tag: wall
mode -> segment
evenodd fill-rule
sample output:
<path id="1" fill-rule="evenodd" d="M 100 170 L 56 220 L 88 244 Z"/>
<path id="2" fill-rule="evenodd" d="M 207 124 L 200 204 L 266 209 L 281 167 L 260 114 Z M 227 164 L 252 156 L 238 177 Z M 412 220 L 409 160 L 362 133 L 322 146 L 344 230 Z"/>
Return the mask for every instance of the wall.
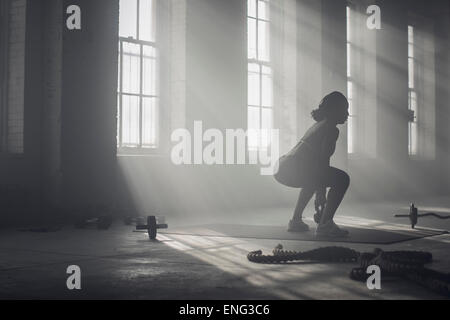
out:
<path id="1" fill-rule="evenodd" d="M 63 202 L 65 206 L 74 207 L 89 204 L 93 205 L 104 204 L 110 205 L 114 198 L 115 190 L 116 139 L 117 69 L 118 58 L 117 53 L 118 18 L 119 9 L 118 1 L 104 0 L 91 1 L 85 0 L 77 1 L 63 1 L 64 9 L 71 5 L 79 5 L 82 9 L 82 30 L 69 30 L 64 27 L 63 38 L 62 67 L 62 96 L 61 161 Z"/>
<path id="2" fill-rule="evenodd" d="M 204 129 L 216 128 L 221 130 L 247 128 L 247 83 L 246 2 L 239 0 L 228 1 L 216 0 L 191 0 L 186 2 L 175 1 L 172 10 L 176 10 L 170 21 L 176 18 L 176 27 L 171 29 L 171 48 L 180 46 L 178 41 L 186 41 L 186 51 L 185 60 L 181 58 L 179 53 L 170 52 L 174 59 L 174 68 L 182 72 L 185 65 L 185 79 L 183 73 L 173 75 L 171 93 L 176 101 L 186 101 L 183 111 L 186 116 L 185 125 L 192 131 L 194 121 L 202 120 Z M 295 197 L 285 188 L 277 184 L 272 177 L 262 177 L 259 172 L 259 166 L 244 165 L 212 166 L 174 166 L 169 159 L 169 152 L 159 156 L 149 157 L 119 157 L 119 166 L 124 179 L 122 185 L 128 187 L 140 210 L 146 212 L 156 212 L 167 215 L 192 213 L 197 212 L 238 211 L 244 208 L 272 206 L 279 204 L 295 202 Z M 186 21 L 185 36 L 180 36 L 179 11 L 186 9 Z M 172 101 L 171 108 L 183 108 Z M 171 121 L 172 129 L 178 128 Z M 177 119 L 176 124 L 182 123 Z"/>
<path id="3" fill-rule="evenodd" d="M 61 162 L 61 106 L 62 54 L 63 14 L 62 0 L 48 0 L 44 2 L 43 12 L 44 16 L 43 25 L 43 57 L 42 61 L 43 71 L 43 90 L 42 129 L 42 194 L 43 200 L 48 210 L 52 207 L 56 207 L 61 205 L 61 185 L 62 181 Z"/>
<path id="4" fill-rule="evenodd" d="M 63 206 L 69 209 L 88 205 L 135 206 L 143 213 L 182 215 L 198 212 L 239 212 L 247 208 L 264 208 L 274 206 L 294 206 L 297 192 L 279 185 L 270 177 L 260 175 L 259 166 L 174 166 L 170 160 L 170 145 L 166 146 L 160 154 L 146 157 L 116 156 L 116 105 L 118 0 L 78 1 L 54 0 L 27 0 L 24 80 L 24 155 L 0 157 L 0 178 L 3 185 L 16 185 L 28 192 L 33 201 L 25 201 L 18 196 L 18 210 L 3 214 L 12 219 L 41 218 L 48 206 Z M 191 129 L 194 120 L 202 120 L 205 128 L 246 128 L 247 78 L 245 0 L 175 0 L 165 4 L 168 24 L 162 29 L 167 36 L 161 47 L 162 66 L 166 75 L 161 83 L 166 84 L 161 97 L 164 114 L 164 136 L 167 141 L 172 130 L 185 125 Z M 376 147 L 378 159 L 353 159 L 347 163 L 345 155 L 345 127 L 341 131 L 342 137 L 335 163 L 349 170 L 352 177 L 351 192 L 359 197 L 372 199 L 398 196 L 401 192 L 405 196 L 445 193 L 449 191 L 450 158 L 448 88 L 448 11 L 435 10 L 437 43 L 436 58 L 438 87 L 436 91 L 437 111 L 438 153 L 435 161 L 409 161 L 406 155 L 407 125 L 404 115 L 407 105 L 406 29 L 408 2 L 382 0 L 377 2 L 382 8 L 385 28 L 377 34 L 377 126 L 379 134 Z M 298 118 L 297 135 L 301 135 L 310 123 L 309 113 L 326 93 L 332 90 L 346 91 L 345 76 L 345 2 L 332 0 L 297 0 L 297 29 L 293 34 L 299 54 L 296 58 L 296 75 L 288 74 L 296 82 L 297 94 L 290 94 L 288 103 L 292 108 L 292 99 L 297 99 L 297 109 L 291 112 Z M 77 3 L 83 10 L 81 31 L 69 31 L 64 26 L 64 7 Z M 292 58 L 292 50 L 281 54 Z M 442 8 L 442 1 L 438 1 L 435 8 Z M 69 213 L 58 211 L 63 216 Z"/>
<path id="5" fill-rule="evenodd" d="M 19 155 L 3 154 L 0 158 L 0 171 L 3 214 L 1 223 L 26 221 L 30 223 L 38 220 L 41 224 L 46 218 L 65 217 L 69 212 L 61 210 L 90 205 L 102 205 L 111 206 L 115 199 L 116 177 L 116 101 L 118 1 L 70 1 L 70 4 L 78 4 L 83 8 L 82 31 L 68 31 L 65 27 L 65 8 L 69 1 L 55 0 L 26 1 L 26 16 L 21 15 L 26 21 L 26 29 L 24 62 L 17 63 L 24 71 L 24 92 L 22 96 L 24 113 L 24 153 Z M 14 45 L 9 50 L 16 50 L 18 46 Z M 15 63 L 9 65 L 15 69 Z"/>
<path id="6" fill-rule="evenodd" d="M 0 177 L 1 183 L 0 204 L 3 214 L 2 222 L 21 219 L 30 219 L 37 218 L 40 212 L 41 201 L 40 192 L 41 181 L 40 176 L 40 143 L 41 79 L 40 61 L 41 57 L 40 43 L 41 37 L 41 10 L 39 1 L 12 0 L 10 4 L 10 13 L 9 17 L 10 23 L 9 37 L 8 92 L 6 112 L 3 113 L 3 124 L 6 124 L 3 143 L 5 148 L 0 156 Z"/>
<path id="7" fill-rule="evenodd" d="M 9 25 L 8 48 L 8 87 L 7 136 L 6 140 L 8 153 L 19 154 L 23 152 L 24 116 L 24 89 L 25 77 L 25 34 L 27 11 L 27 1 L 23 0 L 10 1 L 9 10 Z"/>
<path id="8" fill-rule="evenodd" d="M 432 11 L 433 5 L 445 11 L 447 1 L 436 1 L 430 5 L 428 1 L 392 1 L 386 0 L 377 2 L 381 9 L 382 17 L 382 29 L 376 32 L 376 50 L 377 54 L 376 87 L 377 96 L 376 113 L 376 123 L 377 133 L 375 149 L 376 158 L 354 157 L 350 160 L 349 168 L 352 178 L 352 188 L 355 196 L 364 199 L 395 199 L 401 198 L 413 201 L 431 195 L 444 195 L 449 191 L 442 188 L 443 182 L 442 168 L 440 164 L 445 162 L 442 157 L 447 157 L 449 151 L 444 151 L 441 147 L 449 144 L 442 142 L 446 134 L 443 122 L 448 108 L 447 89 L 437 87 L 436 96 L 436 131 L 441 140 L 439 147 L 441 151 L 435 158 L 416 157 L 411 159 L 408 155 L 408 120 L 407 116 L 408 98 L 407 34 L 408 14 L 415 14 L 435 22 L 439 32 L 445 35 L 438 36 L 436 40 L 445 39 L 446 35 L 438 25 L 447 19 L 445 14 L 436 15 L 436 11 Z M 441 60 L 436 62 L 436 84 L 443 83 L 441 79 L 446 76 L 439 71 L 448 69 L 441 53 Z M 441 52 L 448 49 L 441 48 Z M 438 46 L 443 44 L 437 41 Z"/>
<path id="9" fill-rule="evenodd" d="M 437 115 L 436 119 L 437 143 L 437 157 L 438 161 L 437 166 L 439 169 L 439 177 L 438 182 L 442 193 L 450 193 L 450 128 L 449 124 L 450 120 L 450 89 L 449 85 L 450 81 L 450 1 L 447 1 L 447 6 L 443 6 L 439 1 L 434 2 L 433 11 L 436 16 L 435 33 L 437 41 L 436 44 L 436 91 L 436 97 Z"/>

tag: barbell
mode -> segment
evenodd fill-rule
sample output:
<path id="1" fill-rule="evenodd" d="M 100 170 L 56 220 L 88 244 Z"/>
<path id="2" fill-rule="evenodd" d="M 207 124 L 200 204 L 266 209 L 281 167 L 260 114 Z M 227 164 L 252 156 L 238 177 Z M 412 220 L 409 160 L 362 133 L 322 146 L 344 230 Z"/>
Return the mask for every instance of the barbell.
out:
<path id="1" fill-rule="evenodd" d="M 446 219 L 450 219 L 450 215 L 448 216 L 443 216 L 432 212 L 428 212 L 420 214 L 419 213 L 418 209 L 413 202 L 410 206 L 410 209 L 409 214 L 395 214 L 394 217 L 399 218 L 405 218 L 405 217 L 410 219 L 411 226 L 414 230 L 415 227 L 418 223 L 418 218 L 421 217 L 429 217 L 431 216 L 440 219 L 444 220 Z"/>
<path id="2" fill-rule="evenodd" d="M 158 224 L 155 216 L 148 216 L 147 219 L 147 224 L 140 224 L 136 225 L 136 230 L 147 230 L 149 237 L 151 240 L 155 240 L 157 235 L 157 230 L 160 229 L 167 229 L 168 225 L 164 223 L 162 224 Z"/>

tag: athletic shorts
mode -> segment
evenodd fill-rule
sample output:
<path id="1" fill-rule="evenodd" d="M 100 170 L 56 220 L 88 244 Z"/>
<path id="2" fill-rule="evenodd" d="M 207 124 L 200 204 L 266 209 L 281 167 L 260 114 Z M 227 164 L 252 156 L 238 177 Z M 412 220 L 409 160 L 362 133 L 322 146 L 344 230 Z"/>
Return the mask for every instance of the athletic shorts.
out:
<path id="1" fill-rule="evenodd" d="M 297 188 L 312 187 L 320 184 L 320 176 L 317 169 L 316 163 L 314 163 L 313 159 L 303 159 L 299 157 L 289 156 L 284 156 L 279 159 L 279 169 L 277 173 L 274 177 L 278 182 L 288 187 Z"/>

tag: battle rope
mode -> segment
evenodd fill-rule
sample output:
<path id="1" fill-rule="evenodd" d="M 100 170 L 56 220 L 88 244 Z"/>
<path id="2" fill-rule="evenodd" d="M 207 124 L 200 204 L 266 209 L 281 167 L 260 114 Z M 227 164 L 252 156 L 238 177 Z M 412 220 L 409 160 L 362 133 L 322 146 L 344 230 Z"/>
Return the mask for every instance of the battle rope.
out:
<path id="1" fill-rule="evenodd" d="M 427 217 L 431 216 L 436 218 L 444 220 L 446 219 L 450 219 L 450 215 L 446 215 L 446 216 L 431 212 L 427 212 L 427 213 L 418 214 L 418 217 Z"/>
<path id="2" fill-rule="evenodd" d="M 323 262 L 356 262 L 359 256 L 359 253 L 351 249 L 339 247 L 326 247 L 304 252 L 288 251 L 284 251 L 282 245 L 278 245 L 273 251 L 273 255 L 262 255 L 262 251 L 258 251 L 250 252 L 247 256 L 249 261 L 257 263 L 267 263 L 271 264 L 276 263 L 282 263 L 300 260 L 309 260 Z"/>
<path id="3" fill-rule="evenodd" d="M 361 253 L 349 248 L 339 247 L 326 247 L 303 252 L 291 251 L 284 251 L 282 245 L 279 245 L 273 249 L 273 255 L 263 255 L 261 250 L 250 252 L 247 256 L 248 260 L 255 263 L 276 264 L 302 260 L 322 262 L 359 262 L 360 266 L 351 270 L 350 274 L 350 278 L 357 281 L 366 281 L 369 276 L 366 272 L 368 266 L 373 265 L 378 265 L 384 274 L 404 277 L 442 295 L 450 296 L 450 275 L 425 268 L 424 265 L 432 261 L 432 254 L 428 252 L 414 251 L 394 251 L 386 252 L 380 249 L 375 249 L 373 253 Z"/>

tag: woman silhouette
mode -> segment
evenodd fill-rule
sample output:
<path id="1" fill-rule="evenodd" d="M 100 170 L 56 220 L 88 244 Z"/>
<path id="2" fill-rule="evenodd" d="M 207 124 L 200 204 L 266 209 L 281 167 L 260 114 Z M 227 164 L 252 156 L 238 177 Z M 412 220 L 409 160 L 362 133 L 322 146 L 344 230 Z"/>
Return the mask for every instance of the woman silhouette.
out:
<path id="1" fill-rule="evenodd" d="M 330 166 L 330 158 L 334 153 L 339 133 L 337 125 L 346 123 L 348 116 L 348 102 L 345 96 L 339 92 L 332 92 L 323 99 L 317 109 L 312 112 L 312 117 L 316 122 L 305 134 L 298 144 L 287 154 L 280 158 L 279 165 L 279 170 L 275 177 L 278 182 L 289 187 L 302 188 L 298 199 L 293 218 L 289 223 L 288 231 L 293 232 L 309 231 L 309 226 L 302 221 L 303 210 L 316 192 L 316 201 L 325 206 L 316 231 L 316 236 L 337 237 L 343 237 L 348 235 L 348 231 L 339 228 L 333 221 L 335 213 L 341 203 L 350 183 L 349 175 L 344 171 Z M 325 199 L 327 187 L 331 188 Z"/>

